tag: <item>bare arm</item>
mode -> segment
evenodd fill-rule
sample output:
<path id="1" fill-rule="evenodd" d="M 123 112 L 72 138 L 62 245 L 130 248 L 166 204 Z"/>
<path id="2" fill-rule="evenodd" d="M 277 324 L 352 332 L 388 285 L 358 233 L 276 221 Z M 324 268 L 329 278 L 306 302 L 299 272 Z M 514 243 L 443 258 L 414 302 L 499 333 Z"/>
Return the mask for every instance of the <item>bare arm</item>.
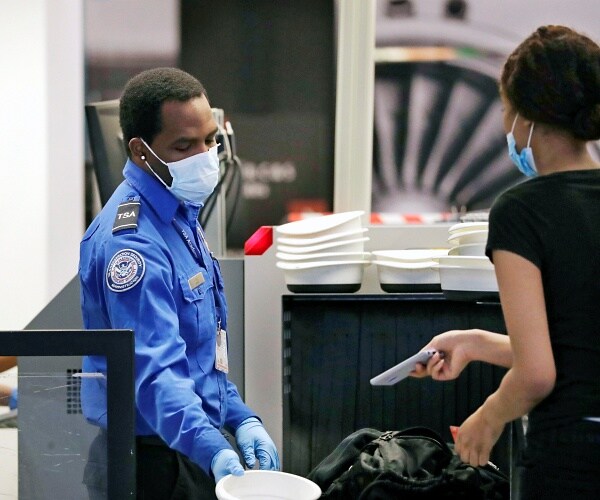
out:
<path id="1" fill-rule="evenodd" d="M 485 404 L 505 423 L 525 414 L 550 393 L 554 387 L 556 371 L 549 333 L 541 273 L 539 269 L 530 262 L 515 254 L 504 251 L 495 251 L 494 255 L 503 311 L 508 332 L 510 336 L 513 355 L 513 366 L 503 379 L 499 388 Z"/>
<path id="2" fill-rule="evenodd" d="M 470 361 L 480 361 L 508 368 L 512 365 L 512 352 L 509 336 L 479 329 L 471 329 L 469 330 L 454 330 L 445 332 L 434 337 L 424 349 L 434 348 L 439 352 L 433 356 L 426 367 L 419 364 L 412 376 L 421 377 L 429 375 L 436 380 L 451 380 L 457 378 Z"/>
<path id="3" fill-rule="evenodd" d="M 463 460 L 474 465 L 487 463 L 491 449 L 500 435 L 506 423 L 527 413 L 551 392 L 555 384 L 556 370 L 550 340 L 541 274 L 540 270 L 529 261 L 511 252 L 503 251 L 494 251 L 494 259 L 503 312 L 512 350 L 512 364 L 497 390 L 486 401 L 460 428 L 457 441 L 457 450 Z"/>
<path id="4" fill-rule="evenodd" d="M 511 368 L 513 359 L 510 337 L 506 335 L 482 330 L 474 330 L 474 334 L 467 347 L 470 361 L 480 361 L 506 368 Z"/>

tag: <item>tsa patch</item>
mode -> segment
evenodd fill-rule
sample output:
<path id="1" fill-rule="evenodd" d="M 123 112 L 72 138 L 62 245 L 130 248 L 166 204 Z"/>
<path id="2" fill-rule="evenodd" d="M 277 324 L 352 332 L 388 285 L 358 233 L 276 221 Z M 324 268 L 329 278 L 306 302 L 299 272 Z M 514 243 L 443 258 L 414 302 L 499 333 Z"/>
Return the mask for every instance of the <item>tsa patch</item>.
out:
<path id="1" fill-rule="evenodd" d="M 140 282 L 145 272 L 145 261 L 139 253 L 130 249 L 125 249 L 116 253 L 112 258 L 109 263 L 106 275 L 106 281 L 109 288 L 116 292 L 122 292 L 132 288 Z"/>

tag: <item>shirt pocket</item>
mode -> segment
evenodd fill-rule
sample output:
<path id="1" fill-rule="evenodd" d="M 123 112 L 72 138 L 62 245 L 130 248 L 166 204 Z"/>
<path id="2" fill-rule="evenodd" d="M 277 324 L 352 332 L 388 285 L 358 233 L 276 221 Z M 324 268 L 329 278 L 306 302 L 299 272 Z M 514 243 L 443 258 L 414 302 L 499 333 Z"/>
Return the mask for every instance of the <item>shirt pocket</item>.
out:
<path id="1" fill-rule="evenodd" d="M 217 325 L 215 301 L 213 294 L 213 285 L 204 269 L 197 270 L 178 276 L 183 298 L 179 315 L 180 335 L 186 343 L 186 352 L 192 371 L 194 365 L 199 366 L 206 374 L 213 368 L 215 358 Z M 197 284 L 200 279 L 204 279 L 203 283 Z M 202 278 L 197 275 L 201 272 Z"/>
<path id="2" fill-rule="evenodd" d="M 195 270 L 179 276 L 179 282 L 181 287 L 184 300 L 187 303 L 192 303 L 198 300 L 203 300 L 207 295 L 211 293 L 210 290 L 213 286 L 208 277 L 208 273 L 203 269 Z"/>

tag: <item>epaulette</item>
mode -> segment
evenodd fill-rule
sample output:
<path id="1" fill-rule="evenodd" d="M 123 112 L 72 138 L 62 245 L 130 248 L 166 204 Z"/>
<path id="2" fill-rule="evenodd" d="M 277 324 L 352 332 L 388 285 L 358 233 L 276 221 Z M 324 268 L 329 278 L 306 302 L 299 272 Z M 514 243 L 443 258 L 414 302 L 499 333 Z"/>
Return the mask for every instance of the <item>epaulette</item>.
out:
<path id="1" fill-rule="evenodd" d="M 126 229 L 137 229 L 138 223 L 138 218 L 140 206 L 140 196 L 135 196 L 133 197 L 128 197 L 119 204 L 112 230 L 113 233 Z"/>

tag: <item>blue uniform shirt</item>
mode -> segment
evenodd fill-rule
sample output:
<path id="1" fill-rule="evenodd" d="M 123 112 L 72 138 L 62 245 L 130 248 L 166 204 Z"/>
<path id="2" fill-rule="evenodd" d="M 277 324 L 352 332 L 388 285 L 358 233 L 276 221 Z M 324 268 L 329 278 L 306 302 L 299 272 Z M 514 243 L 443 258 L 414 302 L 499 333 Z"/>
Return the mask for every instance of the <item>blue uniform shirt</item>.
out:
<path id="1" fill-rule="evenodd" d="M 233 431 L 246 419 L 256 415 L 243 403 L 235 385 L 227 380 L 226 374 L 214 368 L 218 328 L 227 329 L 227 309 L 219 265 L 209 252 L 197 222 L 199 207 L 179 201 L 154 178 L 128 160 L 123 172 L 125 179 L 87 230 L 81 243 L 79 272 L 84 327 L 90 329 L 133 329 L 135 336 L 136 435 L 158 435 L 172 448 L 182 452 L 208 472 L 214 453 L 230 446 L 219 430 L 225 427 Z M 87 419 L 103 427 L 107 426 L 106 401 L 106 379 L 88 378 L 82 383 L 82 406 Z M 84 359 L 84 371 L 106 373 L 105 358 L 92 356 Z"/>

